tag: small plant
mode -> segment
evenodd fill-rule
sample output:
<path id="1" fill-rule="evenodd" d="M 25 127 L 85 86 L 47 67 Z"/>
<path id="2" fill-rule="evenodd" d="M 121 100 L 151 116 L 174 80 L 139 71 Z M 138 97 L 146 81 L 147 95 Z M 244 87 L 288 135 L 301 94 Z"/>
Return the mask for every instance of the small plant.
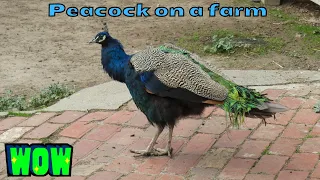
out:
<path id="1" fill-rule="evenodd" d="M 313 109 L 315 111 L 313 112 L 320 113 L 320 102 L 318 102 L 314 107 Z"/>
<path id="2" fill-rule="evenodd" d="M 270 149 L 270 145 L 267 147 L 266 148 L 261 154 L 264 155 L 271 155 L 271 152 L 269 151 Z"/>
<path id="3" fill-rule="evenodd" d="M 4 111 L 10 109 L 25 110 L 27 109 L 27 105 L 25 96 L 14 96 L 12 93 L 12 91 L 7 91 L 4 97 L 0 97 L 0 111 Z"/>
<path id="4" fill-rule="evenodd" d="M 208 46 L 205 46 L 205 52 L 214 53 L 218 53 L 231 52 L 235 47 L 235 43 L 233 41 L 233 36 L 231 35 L 224 37 L 221 38 L 217 36 L 219 35 L 214 35 L 212 38 L 212 45 Z"/>
<path id="5" fill-rule="evenodd" d="M 15 110 L 22 111 L 35 109 L 45 107 L 54 103 L 61 99 L 69 96 L 74 93 L 74 90 L 71 90 L 66 86 L 59 84 L 55 84 L 51 85 L 47 88 L 43 89 L 39 94 L 32 97 L 28 100 L 27 101 L 26 96 L 13 96 L 12 91 L 8 91 L 3 97 L 0 97 L 0 111 L 11 111 Z"/>
<path id="6" fill-rule="evenodd" d="M 74 91 L 63 85 L 58 84 L 55 84 L 51 85 L 47 88 L 41 91 L 39 95 L 32 97 L 30 101 L 30 106 L 33 108 L 39 108 L 48 106 L 60 99 L 62 99 L 69 96 L 74 93 Z"/>

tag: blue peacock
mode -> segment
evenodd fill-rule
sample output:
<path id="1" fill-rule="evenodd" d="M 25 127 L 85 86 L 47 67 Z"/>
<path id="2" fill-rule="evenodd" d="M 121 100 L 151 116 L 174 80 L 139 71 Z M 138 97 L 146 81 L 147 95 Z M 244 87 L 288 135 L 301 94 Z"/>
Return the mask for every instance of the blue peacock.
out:
<path id="1" fill-rule="evenodd" d="M 238 85 L 231 81 L 212 71 L 202 64 L 198 56 L 188 51 L 171 44 L 165 44 L 158 47 L 151 47 L 134 54 L 130 55 L 125 52 L 121 43 L 110 35 L 106 24 L 103 32 L 98 33 L 90 43 L 96 43 L 101 44 L 101 61 L 103 68 L 110 77 L 115 80 L 120 82 L 125 83 L 136 105 L 146 116 L 148 120 L 152 125 L 158 128 L 151 142 L 145 150 L 129 150 L 133 153 L 144 156 L 156 156 L 167 155 L 172 157 L 172 149 L 171 145 L 173 129 L 177 121 L 187 116 L 201 114 L 206 107 L 211 106 L 218 106 L 225 110 L 233 125 L 239 127 L 244 121 L 245 117 L 257 117 L 263 119 L 274 116 L 277 112 L 283 112 L 289 109 L 279 104 L 274 103 L 263 94 L 251 89 Z M 159 136 L 166 126 L 169 130 L 167 145 L 165 149 L 153 148 Z"/>

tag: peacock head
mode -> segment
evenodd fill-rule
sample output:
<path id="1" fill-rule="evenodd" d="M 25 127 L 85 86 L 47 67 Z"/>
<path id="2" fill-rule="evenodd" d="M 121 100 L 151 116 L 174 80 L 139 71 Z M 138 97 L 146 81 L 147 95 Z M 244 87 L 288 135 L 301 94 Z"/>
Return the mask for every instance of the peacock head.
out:
<path id="1" fill-rule="evenodd" d="M 97 34 L 89 43 L 95 43 L 102 44 L 108 40 L 109 37 L 110 39 L 110 36 L 108 32 L 101 32 Z"/>
<path id="2" fill-rule="evenodd" d="M 111 39 L 111 37 L 108 32 L 107 24 L 105 23 L 104 22 L 104 27 L 103 29 L 104 31 L 98 33 L 89 43 L 94 43 L 103 44 L 107 42 L 110 37 Z"/>

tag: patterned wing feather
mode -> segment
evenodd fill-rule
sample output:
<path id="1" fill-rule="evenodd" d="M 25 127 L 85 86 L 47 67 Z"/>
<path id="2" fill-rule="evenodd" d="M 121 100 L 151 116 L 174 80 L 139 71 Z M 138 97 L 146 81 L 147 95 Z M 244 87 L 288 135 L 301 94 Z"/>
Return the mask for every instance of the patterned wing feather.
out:
<path id="1" fill-rule="evenodd" d="M 208 99 L 219 101 L 225 100 L 228 94 L 228 90 L 223 86 L 211 79 L 209 75 L 205 72 L 198 66 L 189 60 L 182 54 L 168 53 L 162 51 L 158 48 L 149 48 L 134 55 L 131 60 L 131 64 L 134 66 L 135 70 L 141 73 L 146 72 L 153 72 L 156 77 L 165 85 L 171 88 L 180 88 L 185 89 L 195 94 Z"/>

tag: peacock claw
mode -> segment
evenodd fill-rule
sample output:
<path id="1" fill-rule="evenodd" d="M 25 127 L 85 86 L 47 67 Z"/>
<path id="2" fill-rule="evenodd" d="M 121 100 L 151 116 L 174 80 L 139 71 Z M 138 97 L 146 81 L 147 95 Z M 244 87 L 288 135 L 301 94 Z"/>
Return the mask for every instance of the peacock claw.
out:
<path id="1" fill-rule="evenodd" d="M 173 148 L 170 148 L 170 150 L 166 149 L 155 148 L 157 149 L 154 149 L 158 152 L 158 156 L 168 155 L 171 159 L 172 158 L 172 154 Z"/>
<path id="2" fill-rule="evenodd" d="M 135 157 L 146 156 L 161 156 L 168 155 L 171 159 L 172 155 L 172 149 L 173 151 L 172 147 L 170 151 L 169 151 L 165 149 L 161 149 L 157 148 L 150 151 L 144 150 L 130 150 L 131 154 L 132 153 L 138 154 L 133 156 Z"/>

